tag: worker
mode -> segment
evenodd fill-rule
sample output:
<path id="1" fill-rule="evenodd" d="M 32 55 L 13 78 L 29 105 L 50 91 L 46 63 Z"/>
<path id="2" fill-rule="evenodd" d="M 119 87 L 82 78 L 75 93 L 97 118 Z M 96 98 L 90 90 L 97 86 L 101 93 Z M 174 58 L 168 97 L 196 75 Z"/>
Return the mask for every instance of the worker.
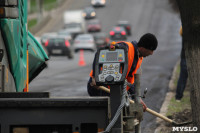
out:
<path id="1" fill-rule="evenodd" d="M 185 90 L 186 85 L 188 76 L 186 61 L 183 42 L 182 40 L 181 58 L 180 65 L 180 73 L 177 86 L 175 98 L 177 102 L 180 102 L 181 98 L 182 100 L 184 90 Z M 181 25 L 180 32 L 181 37 L 183 32 L 182 30 L 182 27 Z"/>
<path id="2" fill-rule="evenodd" d="M 140 39 L 138 43 L 136 41 L 128 42 L 123 41 L 119 42 L 116 42 L 115 46 L 116 45 L 120 47 L 124 47 L 127 48 L 128 52 L 128 69 L 126 77 L 127 81 L 132 84 L 132 86 L 127 88 L 128 93 L 133 96 L 135 92 L 134 88 L 134 75 L 141 66 L 141 65 L 143 58 L 153 54 L 154 51 L 156 50 L 157 46 L 158 43 L 156 38 L 155 35 L 154 35 L 150 33 L 145 33 Z M 94 73 L 96 73 L 92 71 L 94 71 L 94 67 L 95 65 L 93 61 L 93 70 L 91 70 L 90 74 L 90 78 L 87 85 L 88 93 L 91 96 L 109 96 L 109 94 L 97 88 L 99 87 L 96 85 Z"/>

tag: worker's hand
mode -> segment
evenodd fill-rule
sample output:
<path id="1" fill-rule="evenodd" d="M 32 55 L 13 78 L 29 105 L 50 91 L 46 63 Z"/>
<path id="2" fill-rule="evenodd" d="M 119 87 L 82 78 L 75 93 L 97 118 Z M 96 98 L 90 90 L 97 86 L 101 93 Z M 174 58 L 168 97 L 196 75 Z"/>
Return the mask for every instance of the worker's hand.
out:
<path id="1" fill-rule="evenodd" d="M 99 89 L 99 86 L 96 85 L 96 82 L 94 77 L 92 77 L 92 82 L 90 84 L 91 86 L 97 89 Z"/>
<path id="2" fill-rule="evenodd" d="M 89 84 L 92 86 L 96 86 L 96 83 L 95 78 L 92 77 L 92 82 Z"/>
<path id="3" fill-rule="evenodd" d="M 143 112 L 145 112 L 147 108 L 146 104 L 144 103 L 142 99 L 140 99 L 140 101 L 143 106 Z"/>

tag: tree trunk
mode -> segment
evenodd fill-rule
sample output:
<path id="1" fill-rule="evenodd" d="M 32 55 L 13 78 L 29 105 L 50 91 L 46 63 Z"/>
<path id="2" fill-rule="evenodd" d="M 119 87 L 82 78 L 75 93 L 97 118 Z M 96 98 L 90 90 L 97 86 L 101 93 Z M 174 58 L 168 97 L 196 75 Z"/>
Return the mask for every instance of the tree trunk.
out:
<path id="1" fill-rule="evenodd" d="M 185 52 L 189 77 L 189 79 L 192 85 L 190 101 L 191 101 L 192 111 L 193 125 L 199 128 L 198 133 L 200 132 L 200 0 L 177 0 L 178 5 L 179 7 L 181 18 L 183 30 L 183 41 Z"/>

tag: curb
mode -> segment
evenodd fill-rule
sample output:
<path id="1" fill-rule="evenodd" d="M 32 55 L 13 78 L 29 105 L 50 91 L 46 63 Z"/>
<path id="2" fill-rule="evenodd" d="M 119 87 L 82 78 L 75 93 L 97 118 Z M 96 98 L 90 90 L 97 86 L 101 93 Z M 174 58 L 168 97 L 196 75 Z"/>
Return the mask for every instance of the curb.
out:
<path id="1" fill-rule="evenodd" d="M 168 88 L 169 88 L 167 93 L 165 97 L 165 99 L 163 103 L 159 113 L 165 116 L 166 116 L 166 114 L 170 101 L 175 95 L 175 91 L 173 91 L 177 88 L 176 87 L 174 83 L 174 79 L 175 80 L 177 76 L 176 73 L 178 67 L 180 63 L 180 60 L 178 60 L 174 67 L 171 78 L 169 82 Z M 160 131 L 164 126 L 163 121 L 165 121 L 157 117 L 156 120 L 156 122 L 158 126 L 154 132 L 155 133 L 160 133 Z"/>

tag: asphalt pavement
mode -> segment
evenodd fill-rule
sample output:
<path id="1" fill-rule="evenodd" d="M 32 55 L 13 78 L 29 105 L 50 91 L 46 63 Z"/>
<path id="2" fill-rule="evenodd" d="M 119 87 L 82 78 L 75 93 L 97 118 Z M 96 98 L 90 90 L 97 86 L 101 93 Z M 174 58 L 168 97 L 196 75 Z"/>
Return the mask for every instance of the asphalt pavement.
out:
<path id="1" fill-rule="evenodd" d="M 167 91 L 169 82 L 173 68 L 179 57 L 181 48 L 181 39 L 179 35 L 179 30 L 181 23 L 178 15 L 173 12 L 167 0 L 123 0 L 107 0 L 106 7 L 98 8 L 96 9 L 97 13 L 97 18 L 102 22 L 103 30 L 107 35 L 118 20 L 128 20 L 132 25 L 132 36 L 128 37 L 128 41 L 139 40 L 140 36 L 148 32 L 155 34 L 158 40 L 158 47 L 152 56 L 145 58 L 141 67 L 142 69 L 138 71 L 141 75 L 141 86 L 142 90 L 148 87 L 148 92 L 146 97 L 144 100 L 149 108 L 159 112 Z M 48 63 L 48 68 L 43 71 L 30 85 L 30 91 L 46 91 L 50 92 L 52 97 L 86 96 L 88 96 L 86 87 L 89 77 L 89 73 L 92 67 L 92 62 L 94 57 L 94 53 L 85 50 L 84 55 L 84 61 L 86 62 L 86 66 L 82 67 L 78 65 L 80 57 L 79 53 L 76 53 L 74 59 L 70 60 L 66 57 L 51 57 Z M 82 9 L 87 6 L 90 6 L 90 1 L 86 0 L 67 0 L 60 9 L 52 14 L 52 20 L 41 29 L 36 35 L 39 36 L 46 32 L 59 31 L 63 26 L 63 21 L 62 19 L 63 11 L 67 10 Z M 153 133 L 156 127 L 155 117 L 150 114 L 145 113 L 142 123 L 142 133 Z"/>

